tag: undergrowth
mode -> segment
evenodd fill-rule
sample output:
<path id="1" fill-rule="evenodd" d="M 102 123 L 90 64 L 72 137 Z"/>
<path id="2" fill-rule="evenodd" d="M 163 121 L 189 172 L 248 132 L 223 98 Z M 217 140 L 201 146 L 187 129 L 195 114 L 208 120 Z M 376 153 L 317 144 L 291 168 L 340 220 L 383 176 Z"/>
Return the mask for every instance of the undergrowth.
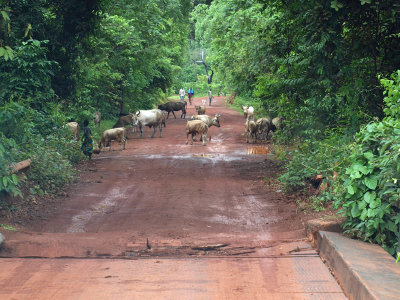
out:
<path id="1" fill-rule="evenodd" d="M 398 245 L 400 217 L 399 211 L 400 183 L 400 70 L 389 79 L 381 79 L 381 83 L 385 89 L 385 116 L 383 120 L 375 120 L 363 126 L 353 138 L 344 134 L 345 130 L 337 129 L 325 132 L 325 138 L 321 140 L 306 140 L 295 146 L 294 150 L 285 152 L 279 151 L 280 155 L 286 162 L 285 171 L 279 178 L 283 184 L 286 191 L 291 193 L 307 189 L 316 175 L 322 175 L 326 188 L 316 196 L 310 198 L 307 204 L 315 210 L 320 210 L 326 205 L 333 205 L 333 209 L 338 209 L 341 216 L 345 217 L 344 227 L 345 233 L 371 243 L 379 244 L 392 255 L 396 255 L 396 249 Z"/>

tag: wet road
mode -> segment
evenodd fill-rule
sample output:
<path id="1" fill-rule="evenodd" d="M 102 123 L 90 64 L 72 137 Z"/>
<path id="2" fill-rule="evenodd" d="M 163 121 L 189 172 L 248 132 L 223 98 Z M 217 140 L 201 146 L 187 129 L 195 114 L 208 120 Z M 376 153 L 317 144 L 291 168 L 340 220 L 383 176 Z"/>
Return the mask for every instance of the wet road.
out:
<path id="1" fill-rule="evenodd" d="M 245 143 L 243 116 L 225 107 L 223 98 L 216 98 L 212 107 L 207 107 L 207 114 L 221 113 L 221 128 L 211 127 L 209 131 L 212 140 L 204 148 L 198 141 L 193 145 L 185 145 L 185 119 L 169 119 L 161 137 L 150 138 L 151 130 L 146 129 L 142 140 L 135 134 L 131 135 L 125 151 L 102 152 L 91 162 L 87 163 L 78 183 L 72 186 L 55 212 L 44 220 L 36 222 L 17 232 L 4 232 L 7 240 L 1 254 L 0 299 L 140 299 L 145 297 L 151 299 L 345 299 L 339 286 L 306 239 L 301 217 L 297 214 L 296 205 L 288 200 L 272 186 L 266 185 L 266 181 L 275 175 L 279 165 L 268 157 L 268 144 L 263 155 L 247 155 L 258 151 Z M 194 105 L 188 108 L 188 115 L 194 112 Z M 196 98 L 194 104 L 200 104 L 202 99 Z"/>

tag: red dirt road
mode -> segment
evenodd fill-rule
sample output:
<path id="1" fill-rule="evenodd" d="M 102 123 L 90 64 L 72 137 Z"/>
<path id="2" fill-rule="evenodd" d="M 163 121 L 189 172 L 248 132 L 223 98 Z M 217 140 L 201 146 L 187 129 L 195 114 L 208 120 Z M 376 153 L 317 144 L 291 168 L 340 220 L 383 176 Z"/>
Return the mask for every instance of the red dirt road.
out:
<path id="1" fill-rule="evenodd" d="M 199 141 L 185 146 L 185 126 L 187 120 L 202 99 L 196 98 L 189 108 L 186 120 L 170 116 L 160 138 L 158 132 L 155 138 L 150 138 L 152 131 L 146 127 L 143 140 L 136 134 L 131 134 L 125 151 L 120 151 L 118 145 L 113 146 L 114 151 L 99 153 L 91 162 L 87 162 L 78 182 L 70 188 L 66 197 L 57 201 L 57 209 L 42 220 L 28 223 L 23 230 L 16 232 L 2 231 L 7 239 L 0 254 L 0 299 L 150 299 L 345 299 L 339 286 L 306 239 L 302 215 L 297 214 L 295 204 L 266 182 L 277 173 L 280 166 L 266 155 L 247 155 L 249 145 L 245 142 L 243 116 L 225 106 L 223 97 L 216 97 L 206 114 L 221 113 L 221 128 L 210 127 L 211 141 L 204 147 Z"/>

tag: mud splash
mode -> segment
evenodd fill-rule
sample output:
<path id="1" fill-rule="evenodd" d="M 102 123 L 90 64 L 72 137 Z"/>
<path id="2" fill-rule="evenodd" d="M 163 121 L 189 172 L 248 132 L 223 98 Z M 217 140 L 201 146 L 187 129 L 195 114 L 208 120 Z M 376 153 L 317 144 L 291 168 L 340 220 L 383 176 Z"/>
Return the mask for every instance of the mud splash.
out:
<path id="1" fill-rule="evenodd" d="M 258 146 L 256 147 L 248 147 L 247 150 L 247 155 L 265 155 L 270 153 L 270 151 L 267 147 L 263 146 Z"/>

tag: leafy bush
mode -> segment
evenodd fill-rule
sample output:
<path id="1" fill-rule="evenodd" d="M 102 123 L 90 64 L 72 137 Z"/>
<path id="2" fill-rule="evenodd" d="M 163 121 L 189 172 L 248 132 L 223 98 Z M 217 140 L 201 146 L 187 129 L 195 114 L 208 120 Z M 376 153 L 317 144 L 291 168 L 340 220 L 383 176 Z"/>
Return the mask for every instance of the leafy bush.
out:
<path id="1" fill-rule="evenodd" d="M 386 95 L 385 102 L 387 106 L 385 110 L 386 117 L 380 122 L 373 122 L 363 127 L 358 134 L 350 156 L 351 164 L 346 171 L 347 177 L 344 181 L 342 190 L 334 206 L 342 208 L 342 213 L 347 219 L 344 225 L 346 232 L 354 235 L 364 240 L 381 245 L 385 250 L 394 255 L 398 240 L 398 227 L 400 220 L 400 216 L 398 207 L 400 195 L 400 125 L 399 114 L 400 92 L 400 72 L 398 71 L 390 80 L 382 79 L 382 83 L 386 89 Z"/>
<path id="2" fill-rule="evenodd" d="M 18 147 L 13 139 L 7 139 L 0 131 L 0 196 L 5 196 L 6 194 L 10 194 L 14 196 L 22 196 L 21 189 L 20 191 L 19 184 L 20 182 L 17 175 L 12 173 L 12 167 L 13 163 L 17 162 L 17 156 L 16 154 Z"/>
<path id="3" fill-rule="evenodd" d="M 310 179 L 317 175 L 321 175 L 325 178 L 329 178 L 332 177 L 334 170 L 340 174 L 345 167 L 349 165 L 348 157 L 350 150 L 348 146 L 348 137 L 342 135 L 341 131 L 329 133 L 325 139 L 320 141 L 313 141 L 309 140 L 302 143 L 295 149 L 290 152 L 288 152 L 286 158 L 288 161 L 285 167 L 285 172 L 281 175 L 279 179 L 284 185 L 285 190 L 288 192 L 296 192 L 304 189 L 309 185 Z M 327 199 L 320 199 L 321 202 L 326 202 Z M 324 197 L 330 198 L 332 197 L 324 194 Z"/>
<path id="4" fill-rule="evenodd" d="M 19 46 L 15 47 L 14 55 L 14 59 L 0 62 L 0 101 L 4 101 L 10 99 L 16 99 L 28 102 L 31 107 L 35 107 L 42 110 L 46 103 L 54 97 L 54 92 L 51 87 L 51 77 L 58 66 L 56 62 L 47 59 L 47 48 L 43 46 L 48 41 L 39 41 L 30 39 Z"/>
<path id="5" fill-rule="evenodd" d="M 36 138 L 31 149 L 33 155 L 32 158 L 32 164 L 30 169 L 29 178 L 39 185 L 41 190 L 46 193 L 56 193 L 59 189 L 72 180 L 74 174 L 74 170 L 72 167 L 72 163 L 69 158 L 73 158 L 77 155 L 71 155 L 74 153 L 79 153 L 79 143 L 67 143 L 66 140 L 62 141 L 55 135 L 49 135 L 46 139 L 39 137 Z M 69 146 L 73 147 L 69 151 Z"/>
<path id="6" fill-rule="evenodd" d="M 48 193 L 55 192 L 71 180 L 74 173 L 73 164 L 81 160 L 83 156 L 80 150 L 80 144 L 72 140 L 71 135 L 68 129 L 63 127 L 65 116 L 57 112 L 57 109 L 50 109 L 50 111 L 39 111 L 32 109 L 11 101 L 0 109 L 0 191 L 3 195 L 10 194 L 14 196 L 22 196 L 21 189 L 21 183 L 17 176 L 13 174 L 10 166 L 24 159 L 30 158 L 32 162 L 29 174 L 29 184 L 33 184 L 36 187 L 29 192 L 33 193 Z"/>

